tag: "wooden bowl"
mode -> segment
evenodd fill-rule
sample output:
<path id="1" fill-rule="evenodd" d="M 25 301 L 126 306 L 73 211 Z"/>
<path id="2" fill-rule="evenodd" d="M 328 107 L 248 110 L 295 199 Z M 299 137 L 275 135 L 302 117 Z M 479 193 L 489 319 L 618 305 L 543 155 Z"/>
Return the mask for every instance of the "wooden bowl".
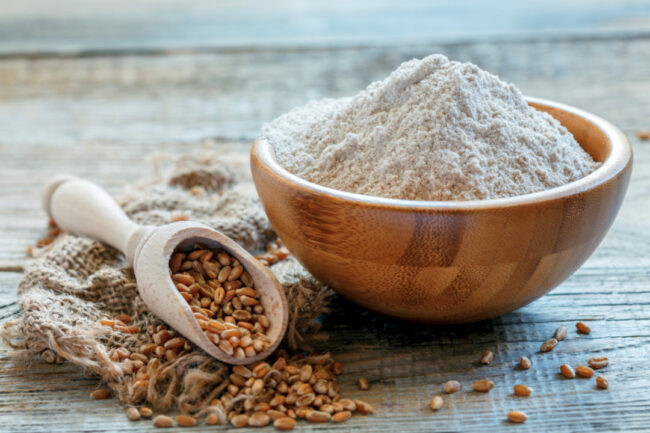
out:
<path id="1" fill-rule="evenodd" d="M 577 181 L 545 191 L 500 199 L 469 201 L 414 201 L 382 198 L 339 191 L 311 183 L 288 172 L 275 161 L 272 145 L 261 138 L 256 141 L 251 151 L 251 167 L 255 184 L 268 218 L 286 246 L 313 275 L 348 299 L 370 309 L 393 316 L 422 322 L 439 323 L 471 322 L 496 316 L 517 309 L 543 295 L 569 277 L 590 255 L 602 240 L 618 212 L 629 182 L 632 164 L 631 147 L 622 133 L 608 121 L 576 108 L 550 101 L 528 98 L 529 104 L 539 110 L 547 112 L 563 124 L 594 159 L 604 163 L 596 171 Z"/>

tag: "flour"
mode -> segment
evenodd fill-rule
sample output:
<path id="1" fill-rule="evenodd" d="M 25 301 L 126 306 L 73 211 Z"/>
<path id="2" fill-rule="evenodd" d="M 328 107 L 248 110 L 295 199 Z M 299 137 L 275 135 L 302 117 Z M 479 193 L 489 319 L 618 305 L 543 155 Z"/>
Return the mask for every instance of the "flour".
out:
<path id="1" fill-rule="evenodd" d="M 421 60 L 415 59 L 404 63 L 385 80 L 372 83 L 365 90 L 350 98 L 319 100 L 295 109 L 263 126 L 262 133 L 273 145 L 278 162 L 290 172 L 309 181 L 339 190 L 384 197 L 417 200 L 464 200 L 489 199 L 526 194 L 559 186 L 583 177 L 600 166 L 579 145 L 568 131 L 549 115 L 529 107 L 518 89 L 472 64 L 452 61 L 441 55 L 432 55 Z"/>

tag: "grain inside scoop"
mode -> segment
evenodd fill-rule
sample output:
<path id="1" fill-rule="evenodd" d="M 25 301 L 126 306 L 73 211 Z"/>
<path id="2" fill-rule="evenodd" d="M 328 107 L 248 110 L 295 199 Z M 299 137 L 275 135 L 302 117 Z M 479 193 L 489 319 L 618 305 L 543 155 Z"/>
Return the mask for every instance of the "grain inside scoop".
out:
<path id="1" fill-rule="evenodd" d="M 66 174 L 53 179 L 46 185 L 43 195 L 43 207 L 61 229 L 100 240 L 116 248 L 124 253 L 128 262 L 133 265 L 140 295 L 149 309 L 185 337 L 219 360 L 232 364 L 249 364 L 265 358 L 275 350 L 283 337 L 288 323 L 287 303 L 283 290 L 274 275 L 266 267 L 230 238 L 206 225 L 187 221 L 174 223 L 157 227 L 137 225 L 127 217 L 114 200 L 98 185 Z M 267 341 L 262 350 L 248 357 L 237 357 L 234 350 L 231 354 L 227 347 L 221 348 L 204 331 L 199 317 L 178 288 L 178 282 L 170 272 L 170 260 L 174 253 L 186 254 L 196 250 L 196 245 L 213 252 L 218 251 L 229 256 L 253 282 L 269 326 L 265 330 Z M 224 281 L 225 284 L 232 271 L 232 267 Z M 232 327 L 229 323 L 223 327 Z"/>

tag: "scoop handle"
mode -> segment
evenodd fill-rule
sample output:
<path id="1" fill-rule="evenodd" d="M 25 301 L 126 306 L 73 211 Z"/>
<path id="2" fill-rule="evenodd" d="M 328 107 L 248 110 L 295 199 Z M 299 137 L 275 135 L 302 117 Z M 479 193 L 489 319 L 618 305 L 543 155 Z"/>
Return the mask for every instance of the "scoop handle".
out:
<path id="1" fill-rule="evenodd" d="M 77 234 L 91 237 L 104 242 L 123 252 L 129 263 L 133 264 L 134 254 L 137 244 L 149 227 L 140 226 L 131 221 L 111 196 L 102 188 L 96 184 L 70 175 L 59 175 L 48 182 L 45 186 L 42 199 L 43 208 L 61 229 Z"/>

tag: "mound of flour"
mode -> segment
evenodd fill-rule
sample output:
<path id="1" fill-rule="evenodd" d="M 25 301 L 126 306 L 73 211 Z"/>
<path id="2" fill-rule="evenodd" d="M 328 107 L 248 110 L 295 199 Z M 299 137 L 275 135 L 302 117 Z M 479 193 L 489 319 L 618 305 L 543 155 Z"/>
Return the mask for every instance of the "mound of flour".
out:
<path id="1" fill-rule="evenodd" d="M 319 100 L 294 109 L 262 127 L 262 133 L 272 144 L 280 164 L 292 173 L 309 181 L 340 190 L 375 196 L 416 200 L 473 200 L 514 196 L 552 188 L 584 177 L 599 166 L 580 146 L 568 131 L 549 115 L 529 107 L 518 89 L 472 64 L 452 61 L 441 55 L 432 55 L 421 60 L 415 59 L 404 63 L 385 80 L 372 83 L 365 90 L 350 98 Z"/>

